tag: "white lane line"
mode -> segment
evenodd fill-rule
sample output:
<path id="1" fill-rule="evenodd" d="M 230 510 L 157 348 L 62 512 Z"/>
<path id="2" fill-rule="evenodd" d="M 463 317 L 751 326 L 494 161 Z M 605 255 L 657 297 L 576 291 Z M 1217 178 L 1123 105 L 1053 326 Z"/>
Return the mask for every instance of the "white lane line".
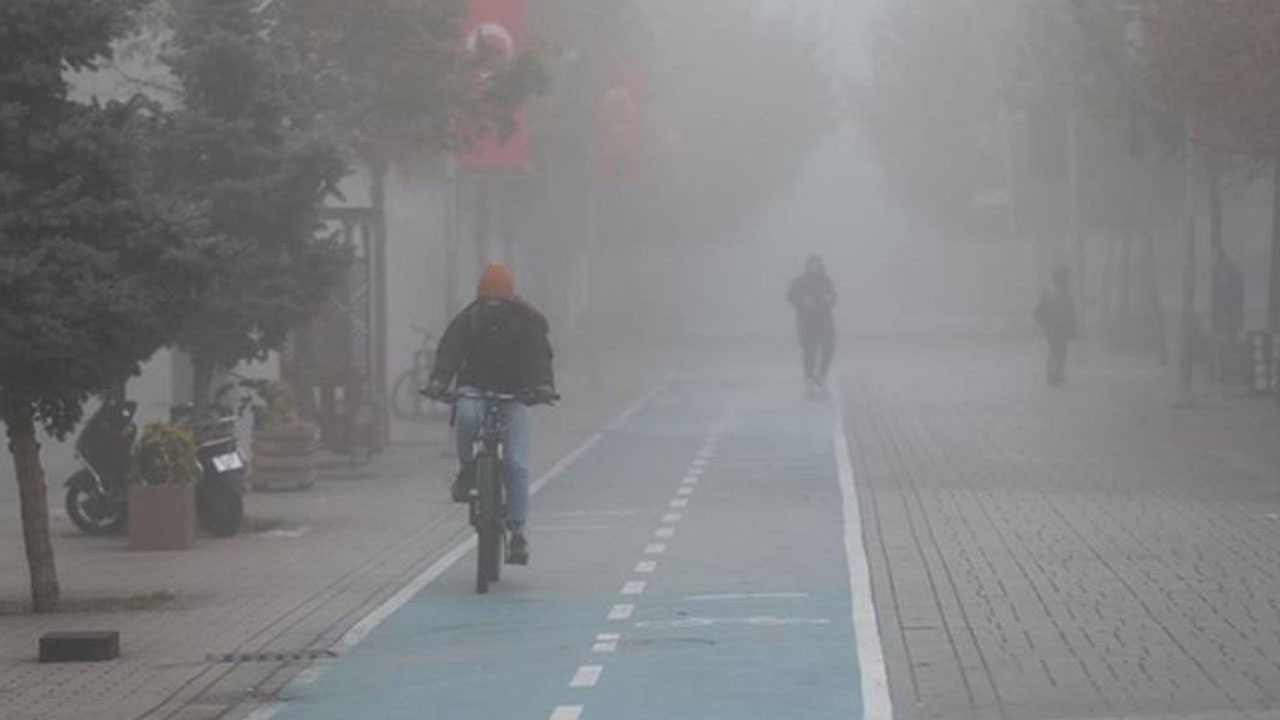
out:
<path id="1" fill-rule="evenodd" d="M 691 486 L 681 486 L 677 491 L 677 495 L 686 496 L 693 494 L 694 490 Z"/>
<path id="2" fill-rule="evenodd" d="M 612 620 L 627 620 L 631 618 L 634 612 L 635 606 L 631 604 L 617 604 L 613 606 L 608 614 L 607 619 Z"/>
<path id="3" fill-rule="evenodd" d="M 661 527 L 656 530 L 654 534 L 656 538 L 669 539 L 673 537 L 675 533 L 675 527 Z"/>
<path id="4" fill-rule="evenodd" d="M 639 574 L 650 574 L 656 571 L 657 565 L 657 561 L 639 561 L 633 571 Z"/>
<path id="5" fill-rule="evenodd" d="M 403 587 L 351 627 L 331 649 L 337 656 L 347 653 L 366 638 L 371 632 L 439 577 L 476 545 L 475 533 L 468 533 L 467 537 L 448 551 Z M 571 452 L 564 456 L 531 485 L 530 492 L 534 495 L 552 480 L 557 478 L 601 441 L 606 433 L 619 429 L 663 390 L 672 376 L 668 375 L 640 397 L 602 429 L 589 437 Z M 282 700 L 259 705 L 244 720 L 271 720 L 284 709 L 285 704 Z M 312 666 L 316 671 L 307 673 L 305 684 L 316 682 L 332 663 L 319 661 Z M 286 696 L 293 680 L 281 690 Z M 564 720 L 576 720 L 577 715 L 565 716 Z M 581 714 L 581 707 L 577 707 L 577 713 Z"/>
<path id="6" fill-rule="evenodd" d="M 616 653 L 621 638 L 620 634 L 612 633 L 602 633 L 597 636 L 592 648 L 592 652 L 597 653 Z"/>
<path id="7" fill-rule="evenodd" d="M 653 543 L 646 546 L 644 550 L 644 554 L 655 555 L 664 553 L 667 547 L 666 544 L 660 543 Z"/>
<path id="8" fill-rule="evenodd" d="M 687 507 L 689 503 L 689 499 L 686 497 L 681 497 L 672 500 L 669 504 L 670 507 L 675 508 L 683 508 Z"/>
<path id="9" fill-rule="evenodd" d="M 626 595 L 639 595 L 643 593 L 647 584 L 647 581 L 637 580 L 626 581 L 619 594 Z"/>
<path id="10" fill-rule="evenodd" d="M 558 706 L 551 713 L 549 720 L 579 720 L 583 711 L 583 706 Z"/>
<path id="11" fill-rule="evenodd" d="M 662 518 L 662 522 L 669 524 L 673 524 L 680 521 L 683 517 L 681 513 L 673 513 L 666 513 Z"/>
<path id="12" fill-rule="evenodd" d="M 598 683 L 604 668 L 599 665 L 584 665 L 579 667 L 569 683 L 569 687 L 574 688 L 581 688 L 594 687 Z"/>
<path id="13" fill-rule="evenodd" d="M 699 483 L 699 477 L 695 475 L 690 475 L 683 478 L 682 483 L 686 485 L 694 485 Z"/>
<path id="14" fill-rule="evenodd" d="M 705 458 L 695 458 L 692 464 L 694 468 L 705 468 L 709 464 L 709 460 Z"/>
<path id="15" fill-rule="evenodd" d="M 736 593 L 710 594 L 686 596 L 683 600 L 690 601 L 709 601 L 732 600 L 763 599 L 805 599 L 811 596 L 807 593 L 797 592 L 762 592 L 760 593 Z"/>
<path id="16" fill-rule="evenodd" d="M 832 436 L 843 503 L 844 541 L 849 574 L 852 603 L 852 619 L 856 636 L 864 712 L 864 720 L 892 720 L 892 706 L 887 683 L 887 674 L 871 587 L 859 502 L 844 419 L 843 396 L 837 387 L 837 411 Z"/>
<path id="17" fill-rule="evenodd" d="M 705 471 L 705 467 L 694 466 L 689 468 L 686 472 L 686 477 L 692 477 L 696 478 L 701 476 Z"/>

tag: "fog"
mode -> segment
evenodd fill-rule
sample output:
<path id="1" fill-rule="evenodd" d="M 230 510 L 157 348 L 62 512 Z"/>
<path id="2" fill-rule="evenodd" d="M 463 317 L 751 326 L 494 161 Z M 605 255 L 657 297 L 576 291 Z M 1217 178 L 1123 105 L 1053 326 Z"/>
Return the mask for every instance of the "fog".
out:
<path id="1" fill-rule="evenodd" d="M 0 718 L 407 718 L 438 710 L 448 717 L 1111 718 L 1280 717 L 1280 576 L 1280 442 L 1280 1 L 1254 0 L 0 0 L 0 411 L 12 455 L 0 478 Z M 65 669 L 44 664 L 60 642 L 113 656 Z"/>

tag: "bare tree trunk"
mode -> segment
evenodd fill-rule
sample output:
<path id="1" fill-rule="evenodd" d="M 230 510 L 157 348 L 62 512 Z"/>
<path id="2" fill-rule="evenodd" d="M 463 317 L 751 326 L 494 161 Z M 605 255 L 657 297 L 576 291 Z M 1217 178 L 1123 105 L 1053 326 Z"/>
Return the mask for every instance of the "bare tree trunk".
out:
<path id="1" fill-rule="evenodd" d="M 1158 256 L 1156 252 L 1154 231 L 1148 229 L 1143 236 L 1143 292 L 1144 337 L 1147 350 L 1154 350 L 1159 361 L 1163 366 L 1169 362 L 1169 346 L 1166 335 L 1166 324 L 1163 304 L 1160 291 Z"/>
<path id="2" fill-rule="evenodd" d="M 477 267 L 477 273 L 490 261 L 490 252 L 489 245 L 492 232 L 493 219 L 492 214 L 492 194 L 489 179 L 478 173 L 473 176 L 473 184 L 475 195 L 475 248 Z"/>
<path id="3" fill-rule="evenodd" d="M 1223 181 L 1222 160 L 1216 153 L 1209 153 L 1206 162 L 1207 166 L 1205 170 L 1208 186 L 1209 226 L 1211 247 L 1215 252 L 1223 249 L 1223 200 L 1222 185 Z"/>
<path id="4" fill-rule="evenodd" d="M 1131 350 L 1133 337 L 1133 289 L 1134 277 L 1132 261 L 1133 251 L 1133 236 L 1125 232 L 1120 238 L 1121 250 L 1118 285 L 1118 302 L 1117 321 L 1121 339 L 1121 345 L 1123 350 Z"/>
<path id="5" fill-rule="evenodd" d="M 33 613 L 55 612 L 59 600 L 60 592 L 49 529 L 49 519 L 45 476 L 39 458 L 40 446 L 36 438 L 32 408 L 25 402 L 15 401 L 6 413 L 6 421 L 17 481 L 19 485 L 24 544 L 29 570 Z"/>
<path id="6" fill-rule="evenodd" d="M 193 355 L 191 359 L 192 364 L 193 386 L 192 398 L 194 403 L 198 405 L 203 405 L 211 401 L 213 380 L 215 371 L 214 364 L 209 360 Z"/>
<path id="7" fill-rule="evenodd" d="M 369 259 L 372 264 L 373 284 L 375 289 L 373 334 L 374 358 L 369 387 L 365 390 L 366 396 L 363 400 L 367 407 L 375 408 L 377 440 L 370 440 L 372 447 L 381 447 L 390 440 L 390 419 L 387 411 L 388 381 L 387 361 L 388 353 L 388 314 L 389 310 L 387 254 L 389 233 L 387 218 L 386 182 L 390 171 L 389 161 L 375 154 L 369 165 L 370 173 L 370 201 L 373 211 L 373 245 Z"/>
<path id="8" fill-rule="evenodd" d="M 1194 404 L 1194 373 L 1199 331 L 1196 315 L 1196 272 L 1198 229 L 1197 162 L 1195 145 L 1189 141 L 1186 145 L 1185 191 L 1184 204 L 1185 241 L 1182 286 L 1182 308 L 1179 377 L 1180 405 L 1187 406 Z"/>
<path id="9" fill-rule="evenodd" d="M 1270 265 L 1268 305 L 1268 329 L 1273 332 L 1280 331 L 1280 157 L 1274 161 L 1272 243 Z"/>

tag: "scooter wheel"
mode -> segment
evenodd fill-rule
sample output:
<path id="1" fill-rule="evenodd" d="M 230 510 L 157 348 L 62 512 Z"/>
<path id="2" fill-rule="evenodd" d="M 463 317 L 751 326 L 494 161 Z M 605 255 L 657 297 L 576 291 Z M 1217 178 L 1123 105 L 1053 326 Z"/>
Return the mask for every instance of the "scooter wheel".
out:
<path id="1" fill-rule="evenodd" d="M 105 536 L 118 535 L 124 530 L 128 517 L 121 509 L 111 507 L 109 501 L 99 496 L 93 486 L 94 481 L 87 471 L 81 471 L 70 479 L 65 498 L 65 508 L 69 518 L 76 527 L 85 533 L 96 536 Z"/>
<path id="2" fill-rule="evenodd" d="M 243 498 L 239 492 L 218 484 L 199 487 L 197 493 L 197 506 L 200 523 L 205 530 L 216 537 L 232 537 L 238 533 L 243 523 L 244 511 Z"/>

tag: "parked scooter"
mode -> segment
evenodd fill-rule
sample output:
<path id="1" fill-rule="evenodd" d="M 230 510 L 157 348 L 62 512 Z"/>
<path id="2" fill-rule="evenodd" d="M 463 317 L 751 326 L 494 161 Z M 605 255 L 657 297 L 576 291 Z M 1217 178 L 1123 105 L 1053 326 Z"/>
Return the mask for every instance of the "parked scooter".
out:
<path id="1" fill-rule="evenodd" d="M 91 535 L 112 535 L 122 531 L 127 521 L 128 497 L 128 479 L 131 463 L 131 452 L 137 433 L 134 417 L 137 407 L 136 403 L 118 398 L 107 398 L 87 422 L 76 441 L 76 453 L 85 467 L 66 480 L 65 507 L 69 517 L 78 528 Z"/>
<path id="2" fill-rule="evenodd" d="M 78 528 L 91 535 L 116 535 L 125 528 L 128 516 L 128 491 L 132 449 L 138 432 L 134 418 L 137 407 L 134 402 L 108 397 L 90 418 L 77 439 L 76 450 L 85 467 L 68 478 L 65 505 L 69 517 Z M 247 468 L 235 435 L 236 413 L 225 406 L 216 404 L 205 406 L 183 405 L 171 409 L 171 420 L 188 428 L 195 439 L 202 475 L 196 486 L 197 516 L 202 527 L 214 536 L 231 537 L 239 531 L 244 519 L 243 498 Z"/>
<path id="3" fill-rule="evenodd" d="M 196 440 L 198 458 L 202 471 L 202 477 L 196 489 L 197 515 L 203 528 L 214 536 L 231 537 L 240 530 L 244 516 L 243 496 L 245 491 L 247 467 L 243 456 L 239 450 L 235 430 L 238 414 L 225 406 L 216 404 L 207 406 L 183 405 L 171 408 L 171 420 L 188 428 Z"/>

